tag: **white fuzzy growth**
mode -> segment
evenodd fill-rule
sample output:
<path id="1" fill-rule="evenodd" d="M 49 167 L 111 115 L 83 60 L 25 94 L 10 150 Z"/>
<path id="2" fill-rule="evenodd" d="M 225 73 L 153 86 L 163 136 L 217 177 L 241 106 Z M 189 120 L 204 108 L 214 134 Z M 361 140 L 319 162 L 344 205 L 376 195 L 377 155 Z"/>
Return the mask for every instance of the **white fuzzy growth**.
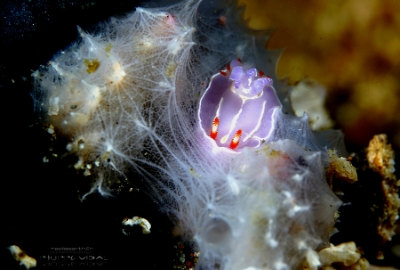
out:
<path id="1" fill-rule="evenodd" d="M 280 140 L 257 149 L 246 148 L 241 154 L 231 156 L 231 164 L 220 171 L 203 172 L 204 180 L 198 181 L 196 189 L 186 191 L 185 197 L 191 198 L 185 203 L 181 202 L 183 206 L 181 219 L 188 223 L 190 228 L 196 228 L 193 232 L 201 250 L 200 264 L 207 265 L 206 269 L 212 269 L 215 264 L 223 265 L 225 269 L 245 269 L 251 266 L 260 269 L 267 266 L 271 269 L 300 269 L 310 252 L 320 246 L 327 245 L 330 231 L 333 225 L 333 216 L 340 203 L 324 180 L 324 174 L 320 152 L 306 151 L 291 140 Z M 201 191 L 207 190 L 208 198 Z M 233 184 L 236 188 L 232 189 Z"/>
<path id="2" fill-rule="evenodd" d="M 66 150 L 77 157 L 75 167 L 94 181 L 91 192 L 96 190 L 105 196 L 118 177 L 130 177 L 126 174 L 133 171 L 146 180 L 154 197 L 183 229 L 185 236 L 196 241 L 201 253 L 198 269 L 213 269 L 218 265 L 223 269 L 299 269 L 312 251 L 322 244 L 326 244 L 335 212 L 339 203 L 325 183 L 324 175 L 327 153 L 314 137 L 309 127 L 306 114 L 301 118 L 285 115 L 280 112 L 275 115 L 276 129 L 272 131 L 270 143 L 254 149 L 246 149 L 241 153 L 221 150 L 200 130 L 197 114 L 199 100 L 211 77 L 232 60 L 239 57 L 246 63 L 251 63 L 273 78 L 279 96 L 286 91 L 274 74 L 278 54 L 264 51 L 266 33 L 247 31 L 234 6 L 222 9 L 212 5 L 213 1 L 201 3 L 194 0 L 160 9 L 139 8 L 127 18 L 115 19 L 102 25 L 98 34 L 92 36 L 79 29 L 82 40 L 56 56 L 49 65 L 34 73 L 37 84 L 34 94 L 37 110 L 41 111 L 45 121 L 54 126 L 54 131 L 70 139 Z M 220 16 L 228 18 L 223 26 L 218 23 Z M 227 0 L 220 6 L 228 6 L 236 3 Z"/>
<path id="3" fill-rule="evenodd" d="M 135 160 L 144 148 L 144 141 L 148 135 L 148 129 L 163 123 L 167 113 L 166 109 L 172 100 L 176 87 L 178 72 L 182 73 L 183 63 L 188 62 L 188 54 L 193 43 L 191 35 L 195 29 L 183 21 L 173 18 L 171 13 L 166 11 L 148 10 L 139 8 L 130 16 L 121 20 L 113 19 L 108 24 L 104 24 L 99 34 L 93 35 L 86 33 L 78 27 L 81 40 L 56 56 L 47 66 L 34 73 L 37 84 L 34 94 L 36 108 L 48 122 L 52 124 L 57 132 L 69 136 L 71 142 L 67 146 L 68 151 L 77 155 L 79 166 L 75 168 L 84 168 L 85 164 L 103 165 L 98 169 L 106 176 L 114 177 L 113 170 L 123 175 L 126 166 L 135 166 Z M 86 146 L 78 148 L 79 143 Z"/>

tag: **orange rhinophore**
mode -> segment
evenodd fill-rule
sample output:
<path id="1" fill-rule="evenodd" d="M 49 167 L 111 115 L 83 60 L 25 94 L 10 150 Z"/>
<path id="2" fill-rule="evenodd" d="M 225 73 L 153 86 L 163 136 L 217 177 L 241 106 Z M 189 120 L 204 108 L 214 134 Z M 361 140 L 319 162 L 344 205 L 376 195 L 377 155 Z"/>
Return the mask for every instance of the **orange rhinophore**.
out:
<path id="1" fill-rule="evenodd" d="M 238 146 L 240 138 L 242 134 L 242 130 L 240 129 L 239 129 L 234 136 L 231 142 L 229 147 L 232 149 L 234 149 Z"/>
<path id="2" fill-rule="evenodd" d="M 218 117 L 215 117 L 213 121 L 212 126 L 210 133 L 210 137 L 215 140 L 217 136 L 218 132 L 219 121 Z"/>

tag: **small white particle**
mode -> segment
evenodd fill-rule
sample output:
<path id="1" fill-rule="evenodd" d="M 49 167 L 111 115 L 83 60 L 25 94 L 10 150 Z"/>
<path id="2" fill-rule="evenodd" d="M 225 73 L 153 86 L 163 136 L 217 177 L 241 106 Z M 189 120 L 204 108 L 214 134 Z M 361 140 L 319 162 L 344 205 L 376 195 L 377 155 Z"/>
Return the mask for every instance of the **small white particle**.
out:
<path id="1" fill-rule="evenodd" d="M 24 265 L 26 269 L 29 269 L 35 267 L 37 263 L 35 258 L 29 256 L 22 250 L 17 246 L 15 245 L 11 245 L 13 246 L 8 247 L 9 251 L 16 261 L 18 261 L 20 265 Z"/>
<path id="2" fill-rule="evenodd" d="M 128 226 L 140 225 L 142 228 L 143 235 L 144 234 L 149 234 L 150 232 L 151 226 L 150 222 L 143 218 L 136 216 L 135 216 L 131 219 L 124 219 L 124 221 L 122 223 L 123 225 Z"/>

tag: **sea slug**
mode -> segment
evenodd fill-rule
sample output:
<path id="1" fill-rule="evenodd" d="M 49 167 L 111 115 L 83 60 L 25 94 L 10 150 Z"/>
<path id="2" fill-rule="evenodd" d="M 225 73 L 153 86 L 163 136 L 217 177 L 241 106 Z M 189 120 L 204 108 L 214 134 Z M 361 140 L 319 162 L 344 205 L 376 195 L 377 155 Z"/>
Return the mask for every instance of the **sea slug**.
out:
<path id="1" fill-rule="evenodd" d="M 273 82 L 271 78 L 265 76 L 255 68 L 245 69 L 239 60 L 234 59 L 228 66 L 226 71 L 221 71 L 212 77 L 209 87 L 205 91 L 200 101 L 199 110 L 199 119 L 200 125 L 204 132 L 214 139 L 218 147 L 225 147 L 234 150 L 238 150 L 244 147 L 256 147 L 260 145 L 262 141 L 268 139 L 274 128 L 274 115 L 280 108 L 280 102 L 273 87 Z"/>

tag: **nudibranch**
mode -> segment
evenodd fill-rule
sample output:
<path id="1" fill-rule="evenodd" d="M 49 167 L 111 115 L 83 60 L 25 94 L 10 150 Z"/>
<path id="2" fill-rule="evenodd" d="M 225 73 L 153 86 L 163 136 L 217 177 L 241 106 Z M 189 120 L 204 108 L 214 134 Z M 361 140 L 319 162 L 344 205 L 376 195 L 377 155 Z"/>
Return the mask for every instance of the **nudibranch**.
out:
<path id="1" fill-rule="evenodd" d="M 209 85 L 200 100 L 198 115 L 200 123 L 200 127 L 204 135 L 214 140 L 217 146 L 227 148 L 235 151 L 239 151 L 245 147 L 256 147 L 260 145 L 263 140 L 267 140 L 270 136 L 275 126 L 274 116 L 281 107 L 281 105 L 273 85 L 273 80 L 255 68 L 246 68 L 239 59 L 231 61 L 230 65 L 227 65 L 226 70 L 221 71 L 213 76 Z"/>

